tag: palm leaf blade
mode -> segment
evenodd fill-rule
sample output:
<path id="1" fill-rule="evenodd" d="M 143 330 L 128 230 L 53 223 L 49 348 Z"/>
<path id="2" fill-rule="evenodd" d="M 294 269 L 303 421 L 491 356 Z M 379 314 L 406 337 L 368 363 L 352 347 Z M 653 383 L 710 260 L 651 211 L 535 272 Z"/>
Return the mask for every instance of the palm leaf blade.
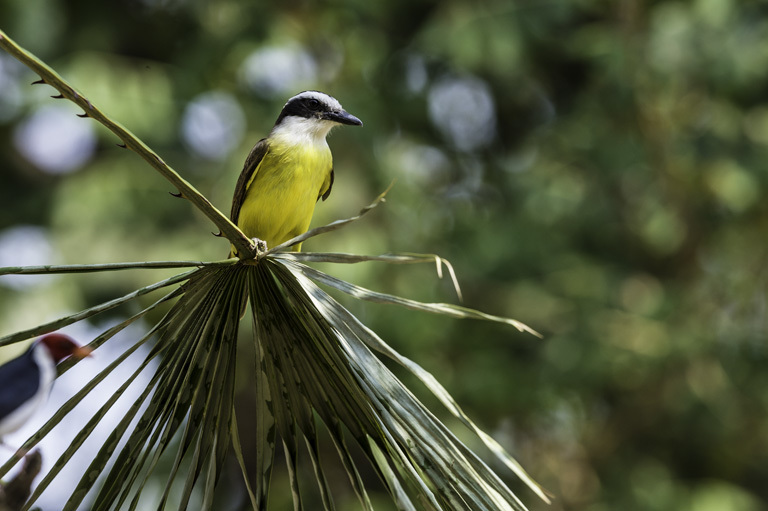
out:
<path id="1" fill-rule="evenodd" d="M 522 332 L 527 332 L 541 338 L 540 334 L 523 323 L 512 319 L 492 315 L 457 305 L 446 303 L 424 303 L 384 293 L 372 291 L 331 276 L 315 269 L 295 262 L 284 259 L 284 264 L 299 273 L 311 279 L 328 285 L 357 298 L 373 302 L 399 305 L 414 310 L 433 313 L 461 319 L 468 318 L 486 320 L 510 325 Z"/>
<path id="2" fill-rule="evenodd" d="M 56 330 L 114 308 L 136 298 L 161 288 L 173 285 L 185 280 L 196 271 L 192 270 L 169 278 L 154 284 L 136 290 L 121 297 L 67 316 L 58 319 L 27 330 L 22 331 L 0 338 L 0 347 L 8 345 Z"/>

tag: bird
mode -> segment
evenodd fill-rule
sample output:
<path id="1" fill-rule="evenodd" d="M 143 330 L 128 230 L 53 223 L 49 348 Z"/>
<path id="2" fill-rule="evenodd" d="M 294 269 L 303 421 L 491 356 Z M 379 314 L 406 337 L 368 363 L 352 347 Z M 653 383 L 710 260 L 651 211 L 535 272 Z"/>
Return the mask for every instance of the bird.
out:
<path id="1" fill-rule="evenodd" d="M 23 425 L 47 399 L 56 376 L 56 364 L 70 356 L 81 358 L 89 355 L 91 349 L 85 346 L 81 346 L 70 337 L 60 333 L 51 333 L 35 341 L 27 351 L 18 357 L 0 366 L 0 444 L 4 435 L 20 429 Z"/>
<path id="2" fill-rule="evenodd" d="M 330 194 L 334 180 L 332 156 L 326 137 L 333 128 L 342 125 L 362 126 L 362 121 L 345 110 L 338 100 L 323 92 L 308 90 L 291 97 L 285 104 L 268 136 L 260 140 L 250 151 L 235 187 L 230 218 L 247 237 L 265 242 L 268 248 L 275 247 L 308 230 L 316 203 L 321 199 L 326 200 Z M 301 251 L 300 243 L 291 247 L 292 251 Z M 232 247 L 230 257 L 237 255 L 236 249 Z"/>

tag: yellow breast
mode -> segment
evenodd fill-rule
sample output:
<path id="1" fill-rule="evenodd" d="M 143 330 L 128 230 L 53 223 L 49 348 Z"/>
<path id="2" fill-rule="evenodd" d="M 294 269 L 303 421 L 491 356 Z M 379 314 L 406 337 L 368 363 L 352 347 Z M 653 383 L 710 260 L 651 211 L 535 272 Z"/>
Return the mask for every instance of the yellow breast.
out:
<path id="1" fill-rule="evenodd" d="M 324 140 L 322 144 L 311 143 L 298 145 L 286 144 L 276 140 L 271 142 L 267 153 L 262 160 L 249 185 L 238 218 L 238 226 L 249 238 L 258 238 L 264 240 L 270 249 L 308 230 L 317 200 L 329 187 L 332 164 L 331 152 Z M 299 251 L 301 245 L 296 245 L 292 250 Z"/>

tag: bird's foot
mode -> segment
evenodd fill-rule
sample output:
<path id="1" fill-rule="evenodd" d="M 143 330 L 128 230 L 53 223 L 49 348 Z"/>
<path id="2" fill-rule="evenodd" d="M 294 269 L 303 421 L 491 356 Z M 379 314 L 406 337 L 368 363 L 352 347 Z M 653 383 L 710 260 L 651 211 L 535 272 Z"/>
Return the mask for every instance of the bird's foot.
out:
<path id="1" fill-rule="evenodd" d="M 263 255 L 268 249 L 266 241 L 262 240 L 258 238 L 252 238 L 254 245 L 255 249 L 255 253 L 252 258 L 241 258 L 241 264 L 247 264 L 256 265 Z M 232 254 L 237 254 L 233 248 Z"/>
<path id="2" fill-rule="evenodd" d="M 258 238 L 252 238 L 252 240 L 256 246 L 257 256 L 264 252 L 266 252 L 268 249 L 266 241 L 262 240 Z"/>

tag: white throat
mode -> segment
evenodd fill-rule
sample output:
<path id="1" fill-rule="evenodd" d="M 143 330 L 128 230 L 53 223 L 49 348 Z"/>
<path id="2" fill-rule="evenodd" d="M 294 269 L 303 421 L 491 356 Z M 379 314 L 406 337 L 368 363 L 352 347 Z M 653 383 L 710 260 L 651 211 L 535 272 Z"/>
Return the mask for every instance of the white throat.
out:
<path id="1" fill-rule="evenodd" d="M 326 138 L 331 129 L 338 125 L 334 121 L 307 118 L 292 116 L 283 118 L 279 125 L 275 126 L 269 136 L 282 144 L 303 146 L 308 145 L 314 145 L 327 146 Z"/>

